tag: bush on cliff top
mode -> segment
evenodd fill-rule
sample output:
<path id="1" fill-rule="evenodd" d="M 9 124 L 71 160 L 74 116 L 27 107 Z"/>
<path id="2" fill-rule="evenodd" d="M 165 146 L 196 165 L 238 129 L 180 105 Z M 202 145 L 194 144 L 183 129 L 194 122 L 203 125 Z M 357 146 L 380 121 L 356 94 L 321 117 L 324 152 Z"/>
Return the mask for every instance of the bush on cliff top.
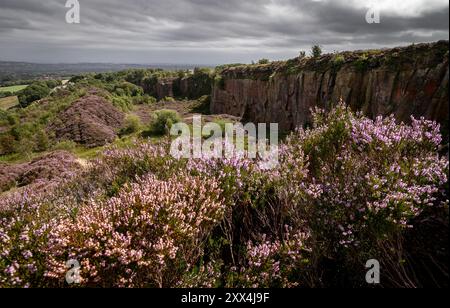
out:
<path id="1" fill-rule="evenodd" d="M 311 56 L 315 58 L 319 58 L 322 54 L 322 47 L 318 45 L 314 45 L 313 47 L 312 45 L 311 52 Z"/>

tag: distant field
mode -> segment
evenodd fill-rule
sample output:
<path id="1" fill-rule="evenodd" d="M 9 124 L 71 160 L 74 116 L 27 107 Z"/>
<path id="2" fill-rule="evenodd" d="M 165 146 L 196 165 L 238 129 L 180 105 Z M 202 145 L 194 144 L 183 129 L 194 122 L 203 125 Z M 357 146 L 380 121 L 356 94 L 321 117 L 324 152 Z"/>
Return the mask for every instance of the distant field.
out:
<path id="1" fill-rule="evenodd" d="M 16 85 L 18 86 L 1 87 L 0 88 L 0 92 L 9 92 L 14 93 L 22 90 L 24 89 L 29 85 Z"/>
<path id="2" fill-rule="evenodd" d="M 19 103 L 17 96 L 10 96 L 12 97 L 0 98 L 0 109 L 3 110 L 7 110 L 15 106 Z"/>

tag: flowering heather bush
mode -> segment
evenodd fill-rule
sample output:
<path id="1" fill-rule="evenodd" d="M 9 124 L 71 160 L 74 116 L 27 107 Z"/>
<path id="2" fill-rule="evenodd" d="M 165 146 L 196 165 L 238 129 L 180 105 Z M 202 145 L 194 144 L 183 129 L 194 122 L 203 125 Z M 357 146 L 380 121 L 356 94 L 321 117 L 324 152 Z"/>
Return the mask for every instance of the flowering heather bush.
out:
<path id="1" fill-rule="evenodd" d="M 412 119 L 412 125 L 397 124 L 393 117 L 371 120 L 352 113 L 344 106 L 340 105 L 328 114 L 318 110 L 315 114 L 315 126 L 311 129 L 298 131 L 289 137 L 282 152 L 278 192 L 280 203 L 290 210 L 292 224 L 307 224 L 317 241 L 318 247 L 314 247 L 318 253 L 334 259 L 338 253 L 344 254 L 344 259 L 357 258 L 352 262 L 362 262 L 379 255 L 377 245 L 383 245 L 384 240 L 392 238 L 413 227 L 410 222 L 428 208 L 448 205 L 446 193 L 448 166 L 448 159 L 439 157 L 438 151 L 441 141 L 438 125 L 429 121 Z"/>
<path id="2" fill-rule="evenodd" d="M 35 249 L 36 246 L 42 246 L 45 242 L 45 236 L 43 236 L 48 230 L 48 226 L 33 222 L 32 210 L 37 208 L 30 208 L 25 205 L 21 208 L 17 207 L 18 213 L 12 210 L 2 207 L 0 219 L 0 285 L 3 287 L 28 287 L 45 269 L 45 264 L 39 263 L 44 259 L 39 249 Z"/>
<path id="3" fill-rule="evenodd" d="M 245 202 L 245 199 L 253 188 L 257 189 L 255 181 L 261 174 L 261 171 L 255 161 L 237 153 L 236 153 L 230 158 L 209 158 L 192 159 L 187 161 L 186 168 L 189 173 L 196 175 L 200 175 L 207 178 L 217 178 L 227 198 L 225 199 L 232 205 L 238 202 Z"/>
<path id="4" fill-rule="evenodd" d="M 202 243 L 211 230 L 222 218 L 224 208 L 220 198 L 221 193 L 216 182 L 188 176 L 173 178 L 167 181 L 160 181 L 150 175 L 123 189 L 118 196 L 103 202 L 92 202 L 79 208 L 79 213 L 74 221 L 66 220 L 53 230 L 50 236 L 49 247 L 52 256 L 49 261 L 52 270 L 46 276 L 61 279 L 66 272 L 65 264 L 68 259 L 82 260 L 82 285 L 89 286 L 99 285 L 105 287 L 169 287 L 174 285 L 202 254 Z"/>
<path id="5" fill-rule="evenodd" d="M 65 286 L 66 262 L 70 259 L 80 260 L 82 287 L 286 287 L 327 286 L 352 274 L 364 280 L 364 263 L 371 258 L 386 259 L 383 254 L 390 253 L 389 260 L 400 267 L 404 256 L 402 240 L 432 209 L 440 209 L 448 214 L 448 158 L 439 156 L 441 140 L 438 124 L 422 119 L 412 119 L 411 125 L 396 123 L 393 117 L 370 120 L 340 105 L 328 113 L 318 110 L 314 114 L 314 126 L 291 134 L 280 147 L 280 164 L 276 169 L 268 171 L 260 168 L 259 161 L 237 155 L 229 159 L 176 159 L 168 155 L 170 144 L 166 140 L 156 145 L 140 141 L 124 149 L 110 148 L 95 160 L 65 181 L 54 181 L 41 191 L 25 187 L 20 192 L 3 194 L 0 198 L 0 287 L 28 287 Z M 400 243 L 394 250 L 388 244 L 394 241 Z M 331 259 L 335 266 L 328 266 Z"/>
<path id="6" fill-rule="evenodd" d="M 305 242 L 309 236 L 303 233 L 298 233 L 291 237 L 288 229 L 282 242 L 278 240 L 272 241 L 266 240 L 266 235 L 262 235 L 262 239 L 259 244 L 255 244 L 250 241 L 247 244 L 245 258 L 245 264 L 238 269 L 232 266 L 228 280 L 228 287 L 253 288 L 264 288 L 275 287 L 289 288 L 302 286 L 299 280 L 302 271 L 306 266 L 309 261 L 306 257 L 309 253 L 306 247 Z"/>
<path id="7" fill-rule="evenodd" d="M 148 143 L 138 143 L 133 146 L 125 149 L 112 148 L 105 151 L 100 159 L 93 162 L 94 167 L 88 174 L 93 178 L 89 181 L 88 185 L 92 182 L 96 183 L 100 182 L 100 186 L 107 191 L 110 196 L 117 193 L 124 184 L 136 181 L 138 177 L 143 176 L 149 172 L 154 172 L 160 175 L 168 174 L 169 177 L 172 170 L 171 164 L 172 160 L 166 154 L 165 144 L 155 145 Z"/>
<path id="8" fill-rule="evenodd" d="M 261 234 L 269 233 L 276 238 L 283 237 L 284 233 L 277 229 L 283 229 L 279 216 L 280 212 L 280 207 L 273 207 L 274 184 L 271 172 L 267 172 L 260 167 L 259 160 L 250 159 L 236 151 L 232 157 L 220 159 L 214 158 L 202 158 L 189 160 L 186 165 L 186 169 L 192 174 L 208 178 L 216 178 L 222 190 L 226 207 L 224 218 L 221 225 L 221 236 L 215 238 L 214 241 L 227 242 L 223 249 L 228 250 L 225 254 L 232 254 L 228 257 L 233 258 L 233 263 L 239 263 L 240 256 L 239 252 L 248 241 L 257 241 L 261 239 Z"/>
<path id="9" fill-rule="evenodd" d="M 46 186 L 42 192 L 36 192 L 35 187 L 27 188 L 7 196 L 3 196 L 0 200 L 0 287 L 42 287 L 49 285 L 43 277 L 48 268 L 46 259 L 48 255 L 47 245 L 49 232 L 61 223 L 61 218 L 71 213 L 76 207 L 76 201 L 72 195 L 57 190 L 55 182 Z"/>

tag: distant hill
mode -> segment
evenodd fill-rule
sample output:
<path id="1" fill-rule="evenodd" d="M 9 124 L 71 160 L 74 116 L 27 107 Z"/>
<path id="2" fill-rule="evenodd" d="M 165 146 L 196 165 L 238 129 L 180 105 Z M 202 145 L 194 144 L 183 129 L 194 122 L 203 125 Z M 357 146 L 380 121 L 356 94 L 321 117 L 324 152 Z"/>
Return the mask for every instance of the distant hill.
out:
<path id="1" fill-rule="evenodd" d="M 10 81 L 48 77 L 65 77 L 73 75 L 85 73 L 119 71 L 128 69 L 145 68 L 158 68 L 166 70 L 176 70 L 193 69 L 197 65 L 187 64 L 125 64 L 103 63 L 89 63 L 59 64 L 44 64 L 21 62 L 10 62 L 0 61 L 0 83 L 10 82 Z"/>

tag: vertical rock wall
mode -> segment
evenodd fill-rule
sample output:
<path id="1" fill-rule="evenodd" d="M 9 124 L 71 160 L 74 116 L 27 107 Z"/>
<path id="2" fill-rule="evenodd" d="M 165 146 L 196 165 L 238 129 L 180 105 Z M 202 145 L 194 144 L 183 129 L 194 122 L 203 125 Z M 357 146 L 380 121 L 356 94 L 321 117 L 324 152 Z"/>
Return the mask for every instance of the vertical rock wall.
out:
<path id="1" fill-rule="evenodd" d="M 310 122 L 310 109 L 314 107 L 328 108 L 343 98 L 353 109 L 362 111 L 370 117 L 393 114 L 401 121 L 409 122 L 411 115 L 436 120 L 447 126 L 449 116 L 448 95 L 449 72 L 448 61 L 448 41 L 441 41 L 436 43 L 415 45 L 403 48 L 350 52 L 333 55 L 325 55 L 316 59 L 308 58 L 291 60 L 286 62 L 277 62 L 267 65 L 240 66 L 224 69 L 213 87 L 211 112 L 221 114 L 230 114 L 254 122 L 275 122 L 280 124 L 281 129 L 288 130 Z"/>

